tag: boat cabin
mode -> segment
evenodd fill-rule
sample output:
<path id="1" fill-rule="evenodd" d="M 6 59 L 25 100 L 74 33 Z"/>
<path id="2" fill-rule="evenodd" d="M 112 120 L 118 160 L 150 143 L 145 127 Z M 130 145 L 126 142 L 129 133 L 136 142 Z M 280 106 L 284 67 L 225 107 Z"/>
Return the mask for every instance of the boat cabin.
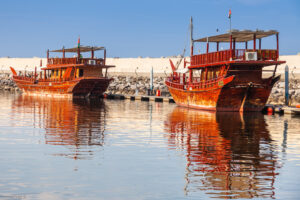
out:
<path id="1" fill-rule="evenodd" d="M 185 74 L 182 75 L 183 79 L 180 83 L 192 85 L 199 84 L 201 83 L 200 88 L 207 87 L 207 84 L 211 85 L 210 82 L 217 84 L 219 78 L 223 76 L 228 76 L 233 75 L 238 76 L 235 81 L 244 82 L 249 82 L 249 75 L 252 76 L 252 80 L 255 82 L 262 82 L 262 77 L 263 67 L 272 65 L 276 66 L 274 70 L 263 70 L 272 72 L 275 76 L 277 65 L 285 62 L 283 61 L 279 61 L 279 34 L 276 30 L 264 31 L 261 30 L 253 31 L 248 30 L 244 31 L 233 30 L 231 32 L 214 36 L 206 37 L 196 40 L 192 40 L 190 65 L 188 68 L 189 73 L 187 83 L 185 79 Z M 276 49 L 262 49 L 262 38 L 272 36 L 276 36 Z M 195 55 L 193 54 L 194 48 L 194 42 L 202 43 L 206 43 L 206 52 L 201 54 Z M 215 51 L 210 52 L 210 45 L 215 42 Z M 230 49 L 220 49 L 221 44 L 227 45 Z M 244 45 L 244 48 L 240 49 L 236 48 L 237 44 L 240 46 Z M 254 44 L 250 47 L 249 43 Z M 186 67 L 186 61 L 184 65 Z"/>
<path id="2" fill-rule="evenodd" d="M 247 30 L 243 31 L 233 30 L 231 32 L 223 34 L 202 38 L 195 40 L 191 39 L 191 54 L 190 65 L 186 68 L 188 62 L 184 62 L 184 69 L 182 73 L 181 70 L 173 70 L 173 77 L 171 82 L 175 84 L 177 88 L 206 89 L 212 87 L 218 87 L 219 82 L 222 78 L 234 75 L 235 77 L 234 83 L 248 84 L 249 80 L 256 83 L 261 83 L 264 81 L 262 77 L 263 71 L 267 71 L 272 73 L 274 77 L 278 64 L 284 63 L 284 61 L 279 61 L 279 34 L 276 30 L 264 31 L 260 30 L 254 31 Z M 275 36 L 276 44 L 276 49 L 262 49 L 262 39 L 271 36 Z M 194 55 L 194 43 L 206 43 L 205 53 Z M 273 65 L 275 66 L 274 70 L 263 70 L 263 67 Z M 215 43 L 214 51 L 210 51 L 210 44 Z M 227 49 L 220 48 L 221 45 L 229 48 Z M 236 46 L 243 47 L 238 49 Z"/>
<path id="3" fill-rule="evenodd" d="M 254 31 L 247 30 L 243 31 L 234 30 L 230 32 L 225 34 L 213 36 L 201 38 L 202 39 L 193 40 L 193 42 L 201 42 L 206 43 L 206 53 L 201 54 L 197 55 L 191 55 L 191 67 L 203 67 L 209 65 L 218 64 L 230 61 L 256 61 L 259 63 L 266 61 L 277 61 L 279 57 L 279 34 L 276 30 L 264 31 L 260 30 Z M 276 35 L 276 49 L 262 49 L 262 38 L 271 36 Z M 222 43 L 229 43 L 229 49 L 225 50 L 220 50 L 219 46 Z M 215 42 L 216 46 L 216 52 L 210 52 L 210 44 Z M 237 49 L 236 46 L 239 42 L 239 44 L 244 44 L 244 49 Z M 247 43 L 252 42 L 253 46 L 250 47 Z M 256 44 L 258 39 L 258 45 Z"/>
<path id="4" fill-rule="evenodd" d="M 106 65 L 106 51 L 105 47 L 78 46 L 80 47 L 69 48 L 67 49 L 63 48 L 57 50 L 47 51 L 47 66 L 43 68 L 44 72 L 44 79 L 57 80 L 67 80 L 84 77 L 85 78 L 94 78 L 107 77 L 107 69 L 115 66 Z M 95 51 L 100 51 L 101 49 L 103 52 L 103 57 L 99 58 L 95 57 Z M 62 57 L 49 57 L 50 52 L 57 53 L 62 53 Z M 90 57 L 83 57 L 81 53 L 87 53 L 90 52 Z M 73 57 L 66 57 L 66 53 L 73 53 Z M 105 72 L 102 70 L 105 69 Z"/>

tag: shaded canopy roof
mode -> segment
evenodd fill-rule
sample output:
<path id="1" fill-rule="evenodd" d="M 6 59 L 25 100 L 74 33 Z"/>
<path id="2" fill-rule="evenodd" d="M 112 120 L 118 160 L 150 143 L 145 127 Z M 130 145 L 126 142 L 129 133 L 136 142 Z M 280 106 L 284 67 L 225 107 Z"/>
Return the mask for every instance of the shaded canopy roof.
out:
<path id="1" fill-rule="evenodd" d="M 259 30 L 254 31 L 248 30 L 241 30 L 243 31 L 236 30 L 232 30 L 232 32 L 230 33 L 222 34 L 214 36 L 206 37 L 199 39 L 193 41 L 196 42 L 207 42 L 208 39 L 208 42 L 230 42 L 230 34 L 232 34 L 232 38 L 235 39 L 236 42 L 245 42 L 253 40 L 253 37 L 255 33 L 256 35 L 256 39 L 260 39 L 261 38 L 266 37 L 277 34 L 278 32 L 275 30 L 271 30 L 267 31 Z"/>
<path id="2" fill-rule="evenodd" d="M 89 52 L 93 50 L 96 51 L 105 49 L 105 47 L 88 46 L 80 46 L 80 52 Z M 78 47 L 73 47 L 75 48 L 69 48 L 65 49 L 64 48 L 56 50 L 49 51 L 52 52 L 63 52 L 63 49 L 65 52 L 69 52 L 76 53 L 78 49 Z"/>

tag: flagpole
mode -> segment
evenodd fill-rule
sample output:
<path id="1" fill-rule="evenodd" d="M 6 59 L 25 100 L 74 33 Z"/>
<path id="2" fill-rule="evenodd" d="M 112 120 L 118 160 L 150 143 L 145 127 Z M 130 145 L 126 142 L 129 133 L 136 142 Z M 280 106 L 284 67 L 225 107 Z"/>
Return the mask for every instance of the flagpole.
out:
<path id="1" fill-rule="evenodd" d="M 231 8 L 229 11 L 229 16 L 228 16 L 230 20 L 230 35 L 232 31 L 231 22 Z"/>
<path id="2" fill-rule="evenodd" d="M 231 25 L 231 15 L 230 18 L 230 34 L 232 32 Z"/>

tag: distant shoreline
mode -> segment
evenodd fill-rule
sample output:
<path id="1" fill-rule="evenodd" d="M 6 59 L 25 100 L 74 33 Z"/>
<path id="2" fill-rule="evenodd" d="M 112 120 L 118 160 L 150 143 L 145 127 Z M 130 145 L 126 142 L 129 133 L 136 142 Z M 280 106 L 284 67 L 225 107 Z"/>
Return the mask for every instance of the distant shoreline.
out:
<path id="1" fill-rule="evenodd" d="M 117 67 L 109 69 L 109 74 L 118 75 L 133 75 L 137 74 L 143 76 L 149 76 L 152 66 L 153 68 L 153 73 L 161 76 L 170 73 L 171 71 L 169 60 L 170 58 L 175 64 L 182 58 L 178 57 L 171 57 L 151 58 L 147 57 L 145 58 L 107 58 L 106 63 L 108 65 L 114 65 Z M 45 66 L 47 61 L 46 58 L 41 58 L 35 57 L 33 58 L 0 58 L 0 73 L 9 73 L 10 71 L 9 67 L 11 66 L 15 68 L 16 71 L 34 71 L 35 65 L 39 71 L 40 67 L 40 63 L 42 59 L 42 65 Z M 296 74 L 300 74 L 300 55 L 299 54 L 295 55 L 283 55 L 278 58 L 287 62 L 286 63 L 278 66 L 277 70 L 277 74 L 283 74 L 285 66 L 288 65 L 291 71 Z M 274 66 L 264 68 L 270 70 L 274 69 Z M 179 68 L 183 68 L 183 59 L 182 61 Z M 188 61 L 189 57 L 184 58 Z"/>

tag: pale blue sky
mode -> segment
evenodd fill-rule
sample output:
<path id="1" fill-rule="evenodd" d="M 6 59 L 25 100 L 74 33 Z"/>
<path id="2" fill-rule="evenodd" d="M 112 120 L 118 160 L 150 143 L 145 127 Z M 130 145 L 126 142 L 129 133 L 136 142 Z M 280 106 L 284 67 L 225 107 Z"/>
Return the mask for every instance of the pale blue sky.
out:
<path id="1" fill-rule="evenodd" d="M 222 34 L 229 29 L 228 10 L 232 9 L 232 27 L 236 29 L 262 29 L 267 30 L 274 29 L 280 32 L 280 55 L 295 54 L 300 52 L 300 1 L 294 0 L 210 0 L 206 1 L 194 0 L 118 0 L 99 1 L 95 0 L 43 0 L 1 0 L 0 13 L 0 57 L 8 56 L 13 57 L 45 57 L 47 48 L 52 49 L 75 46 L 80 35 L 82 45 L 103 45 L 107 47 L 109 57 L 156 57 L 176 55 L 180 54 L 187 42 L 189 20 L 192 15 L 194 22 L 194 39 L 215 34 L 217 27 Z M 263 42 L 263 47 L 275 47 L 275 36 Z"/>

